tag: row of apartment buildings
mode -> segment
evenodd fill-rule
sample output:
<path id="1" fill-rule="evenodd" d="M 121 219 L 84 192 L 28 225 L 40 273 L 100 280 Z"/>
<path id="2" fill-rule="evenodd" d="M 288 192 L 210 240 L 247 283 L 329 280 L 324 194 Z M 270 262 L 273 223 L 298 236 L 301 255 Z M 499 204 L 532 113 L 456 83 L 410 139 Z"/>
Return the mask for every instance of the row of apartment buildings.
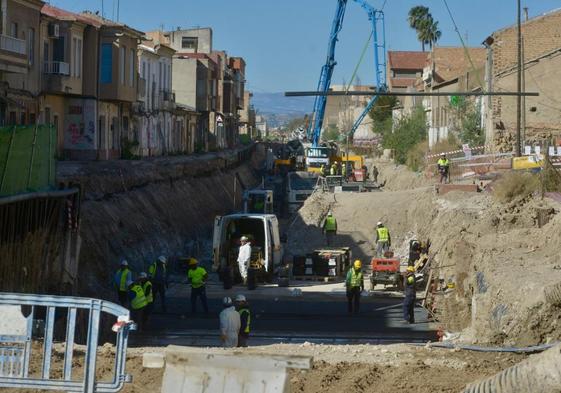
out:
<path id="1" fill-rule="evenodd" d="M 227 148 L 237 145 L 239 133 L 255 136 L 255 113 L 251 105 L 251 93 L 245 90 L 245 60 L 240 57 L 229 57 L 226 52 L 212 50 L 212 28 L 143 32 L 122 23 L 112 21 L 90 12 L 74 13 L 51 6 L 39 0 L 0 0 L 0 124 L 4 126 L 39 124 L 52 124 L 57 130 L 57 154 L 59 158 L 88 160 L 172 154 L 186 154 Z"/>
<path id="2" fill-rule="evenodd" d="M 449 97 L 402 97 L 400 108 L 394 110 L 394 117 L 398 118 L 410 112 L 413 107 L 423 105 L 427 113 L 429 131 L 428 140 L 431 147 L 457 129 L 458 120 L 453 101 L 454 92 L 467 91 L 503 91 L 514 92 L 517 88 L 517 29 L 515 25 L 496 31 L 489 35 L 479 47 L 434 47 L 430 52 L 388 51 L 388 87 L 390 91 L 429 91 L 450 93 Z M 522 135 L 524 144 L 532 145 L 561 142 L 561 8 L 526 20 L 522 23 L 523 49 L 523 91 L 539 92 L 539 97 L 523 97 L 522 114 Z M 479 111 L 485 136 L 485 145 L 499 150 L 510 151 L 515 148 L 516 118 L 516 97 L 499 96 L 472 98 L 473 103 Z"/>

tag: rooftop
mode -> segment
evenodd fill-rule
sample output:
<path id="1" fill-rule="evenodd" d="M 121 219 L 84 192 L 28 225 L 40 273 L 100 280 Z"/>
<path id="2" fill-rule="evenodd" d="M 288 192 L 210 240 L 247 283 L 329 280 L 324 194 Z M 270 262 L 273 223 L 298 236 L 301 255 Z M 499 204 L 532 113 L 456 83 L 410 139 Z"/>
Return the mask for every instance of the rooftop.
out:
<path id="1" fill-rule="evenodd" d="M 390 69 L 415 70 L 421 70 L 424 68 L 428 52 L 412 51 L 388 51 L 388 62 Z"/>
<path id="2" fill-rule="evenodd" d="M 476 69 L 484 65 L 487 56 L 487 52 L 485 48 L 473 48 L 453 47 L 435 47 L 426 59 L 426 66 L 430 66 L 433 61 L 435 69 L 435 82 L 439 83 L 453 79 L 473 69 L 473 67 L 467 55 L 468 52 Z"/>

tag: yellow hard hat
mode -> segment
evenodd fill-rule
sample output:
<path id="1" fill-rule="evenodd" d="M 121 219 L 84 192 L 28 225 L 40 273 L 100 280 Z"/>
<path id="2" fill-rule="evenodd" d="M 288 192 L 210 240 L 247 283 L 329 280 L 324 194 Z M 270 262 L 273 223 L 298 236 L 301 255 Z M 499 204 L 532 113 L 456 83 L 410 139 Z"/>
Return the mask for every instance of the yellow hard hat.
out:
<path id="1" fill-rule="evenodd" d="M 408 266 L 407 269 L 408 272 L 415 272 L 415 267 L 413 266 Z"/>
<path id="2" fill-rule="evenodd" d="M 190 258 L 189 261 L 189 265 L 194 265 L 198 263 L 197 259 L 194 258 Z"/>
<path id="3" fill-rule="evenodd" d="M 354 268 L 356 269 L 360 269 L 362 266 L 362 264 L 360 260 L 355 260 L 354 263 Z"/>

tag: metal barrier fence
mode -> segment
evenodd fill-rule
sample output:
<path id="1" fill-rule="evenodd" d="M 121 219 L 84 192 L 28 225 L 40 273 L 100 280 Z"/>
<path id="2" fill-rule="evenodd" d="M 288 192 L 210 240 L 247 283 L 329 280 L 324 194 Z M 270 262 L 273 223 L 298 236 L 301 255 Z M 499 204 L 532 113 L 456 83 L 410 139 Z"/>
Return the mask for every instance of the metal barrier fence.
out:
<path id="1" fill-rule="evenodd" d="M 123 388 L 125 382 L 130 382 L 130 377 L 125 372 L 126 353 L 129 331 L 136 328 L 133 322 L 129 322 L 129 311 L 123 307 L 106 301 L 88 298 L 8 293 L 0 293 L 0 348 L 0 387 L 52 390 L 60 390 L 70 392 L 83 392 L 87 393 L 100 392 L 106 393 L 117 392 Z M 116 333 L 115 361 L 111 382 L 97 382 L 96 377 L 96 365 L 100 323 L 102 312 L 118 318 L 113 329 Z M 73 378 L 73 363 L 77 316 L 79 309 L 87 314 L 87 339 L 82 378 Z M 66 308 L 66 328 L 62 377 L 58 379 L 52 379 L 53 352 L 55 316 L 62 316 Z M 37 327 L 37 322 L 34 318 L 39 308 L 45 310 L 42 359 L 38 377 L 30 376 L 30 363 L 32 356 L 32 344 L 33 334 Z"/>

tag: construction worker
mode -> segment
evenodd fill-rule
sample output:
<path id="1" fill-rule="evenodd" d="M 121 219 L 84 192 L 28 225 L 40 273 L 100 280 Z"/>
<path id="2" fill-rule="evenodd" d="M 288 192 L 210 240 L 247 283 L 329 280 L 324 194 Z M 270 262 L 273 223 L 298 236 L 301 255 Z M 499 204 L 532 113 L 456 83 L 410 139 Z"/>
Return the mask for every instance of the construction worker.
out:
<path id="1" fill-rule="evenodd" d="M 147 328 L 149 318 L 152 312 L 154 299 L 153 294 L 153 287 L 151 282 L 146 272 L 141 272 L 139 275 L 139 283 L 141 284 L 146 300 L 146 305 L 143 311 L 143 317 L 142 315 L 143 322 L 143 326 Z"/>
<path id="2" fill-rule="evenodd" d="M 360 260 L 355 260 L 353 265 L 347 273 L 346 279 L 345 283 L 348 302 L 348 310 L 349 314 L 358 314 L 360 306 L 360 299 L 361 293 L 364 289 L 364 279 L 363 274 L 361 270 L 362 264 Z"/>
<path id="3" fill-rule="evenodd" d="M 128 287 L 127 283 L 132 281 L 132 273 L 128 267 L 128 263 L 127 260 L 121 260 L 120 267 L 117 271 L 114 276 L 114 286 L 117 291 L 119 303 L 124 307 L 127 307 L 128 303 Z"/>
<path id="4" fill-rule="evenodd" d="M 321 164 L 320 169 L 320 176 L 324 176 L 326 175 L 325 166 L 324 164 Z"/>
<path id="5" fill-rule="evenodd" d="M 330 175 L 333 176 L 337 175 L 338 169 L 337 162 L 333 162 L 330 168 Z"/>
<path id="6" fill-rule="evenodd" d="M 148 274 L 151 282 L 153 286 L 153 297 L 155 302 L 157 296 L 159 295 L 160 300 L 163 312 L 167 312 L 166 303 L 165 293 L 168 286 L 167 261 L 166 256 L 159 256 L 157 261 L 150 265 L 148 269 Z"/>
<path id="7" fill-rule="evenodd" d="M 138 331 L 142 331 L 144 328 L 144 312 L 147 305 L 147 301 L 144 292 L 140 283 L 140 281 L 129 281 L 127 285 L 131 311 L 131 319 L 136 322 L 138 327 Z"/>
<path id="8" fill-rule="evenodd" d="M 440 174 L 440 183 L 448 183 L 449 181 L 449 168 L 450 164 L 448 158 L 447 160 L 446 154 L 442 153 L 440 158 L 437 162 L 437 167 Z"/>
<path id="9" fill-rule="evenodd" d="M 325 235 L 326 239 L 326 243 L 329 247 L 332 244 L 337 232 L 337 221 L 332 212 L 330 211 L 329 211 L 324 223 L 323 227 L 323 231 Z"/>
<path id="10" fill-rule="evenodd" d="M 204 309 L 205 313 L 209 313 L 206 294 L 206 281 L 208 277 L 208 273 L 206 271 L 203 267 L 198 266 L 198 261 L 194 258 L 190 258 L 189 262 L 188 279 L 191 285 L 191 310 L 192 314 L 196 314 L 196 306 L 197 298 L 200 298 Z"/>
<path id="11" fill-rule="evenodd" d="M 372 168 L 372 179 L 376 184 L 378 181 L 378 177 L 379 173 L 378 168 L 374 165 Z"/>
<path id="12" fill-rule="evenodd" d="M 377 224 L 376 233 L 376 243 L 377 247 L 376 251 L 378 257 L 383 257 L 386 251 L 388 251 L 391 246 L 391 236 L 388 229 L 384 225 L 380 220 Z"/>
<path id="13" fill-rule="evenodd" d="M 241 325 L 240 314 L 236 310 L 230 297 L 225 297 L 223 300 L 223 310 L 219 313 L 220 327 L 220 336 L 223 347 L 232 348 L 237 347 L 238 343 L 238 337 Z"/>
<path id="14" fill-rule="evenodd" d="M 343 178 L 343 180 L 347 181 L 347 162 L 342 162 L 341 170 L 341 174 Z"/>
<path id="15" fill-rule="evenodd" d="M 247 272 L 250 265 L 251 255 L 251 246 L 249 240 L 246 236 L 242 236 L 240 239 L 241 246 L 240 246 L 237 260 L 239 269 L 239 272 L 245 286 L 247 282 Z"/>
<path id="16" fill-rule="evenodd" d="M 250 332 L 251 318 L 251 312 L 245 296 L 240 294 L 235 297 L 236 308 L 240 316 L 240 324 L 241 322 L 238 338 L 238 347 L 248 347 L 247 343 L 249 336 Z"/>
<path id="17" fill-rule="evenodd" d="M 404 279 L 405 296 L 403 304 L 403 318 L 405 323 L 413 324 L 415 322 L 414 317 L 414 311 L 416 296 L 416 289 L 415 270 L 415 266 L 407 266 L 407 273 Z"/>

